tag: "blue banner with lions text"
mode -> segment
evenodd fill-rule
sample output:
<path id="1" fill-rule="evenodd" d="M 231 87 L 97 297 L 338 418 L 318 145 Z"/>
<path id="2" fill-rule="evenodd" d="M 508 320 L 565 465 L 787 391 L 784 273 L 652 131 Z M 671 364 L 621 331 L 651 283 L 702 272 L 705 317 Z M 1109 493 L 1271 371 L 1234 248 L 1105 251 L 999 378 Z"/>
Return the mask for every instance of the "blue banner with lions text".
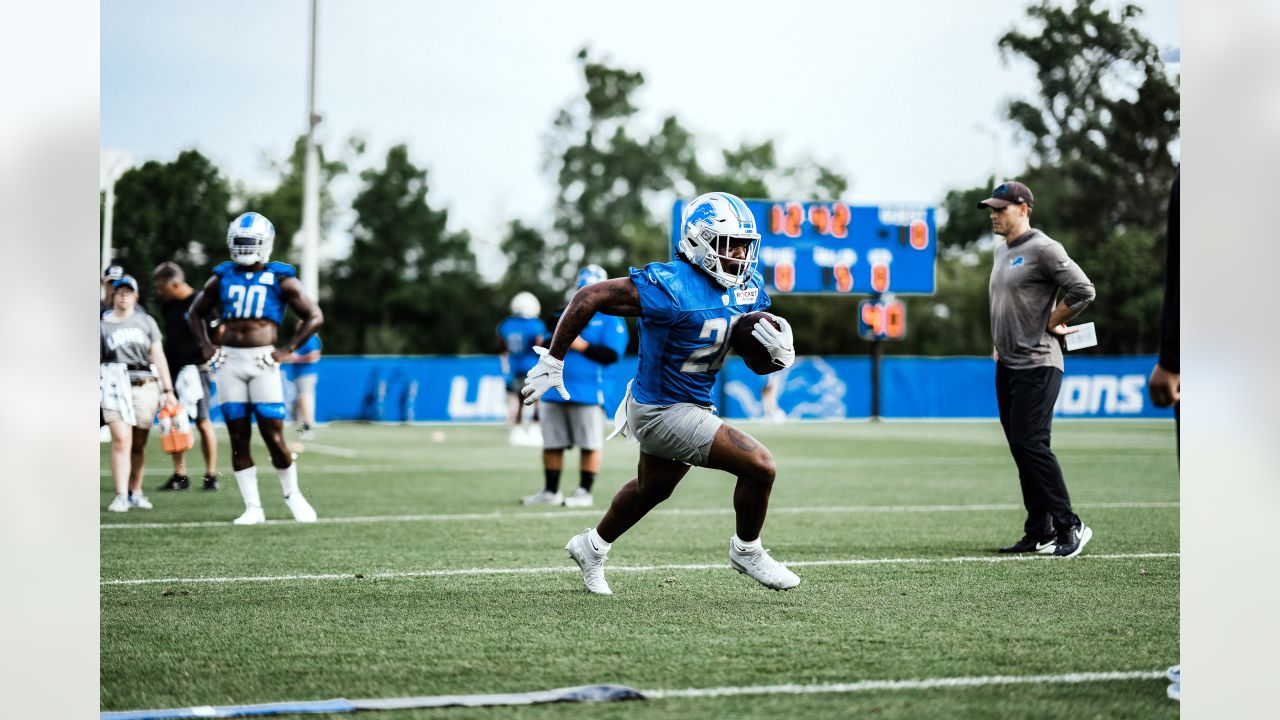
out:
<path id="1" fill-rule="evenodd" d="M 445 421 L 500 422 L 506 417 L 509 390 L 497 356 L 325 356 L 318 364 L 317 421 L 441 422 Z M 722 416 L 731 419 L 764 419 L 767 413 L 760 394 L 769 381 L 777 393 L 777 411 L 792 419 L 867 419 L 871 410 L 870 358 L 846 356 L 818 357 L 801 357 L 792 368 L 764 377 L 753 374 L 737 356 L 727 359 L 713 394 Z M 884 357 L 881 372 L 881 410 L 886 419 L 996 418 L 993 361 L 979 357 Z M 1069 357 L 1055 415 L 1064 418 L 1172 418 L 1172 410 L 1154 408 L 1146 394 L 1146 382 L 1157 356 Z M 604 405 L 611 416 L 636 368 L 636 358 L 628 355 L 607 370 Z M 296 395 L 291 383 L 285 379 L 287 402 Z"/>

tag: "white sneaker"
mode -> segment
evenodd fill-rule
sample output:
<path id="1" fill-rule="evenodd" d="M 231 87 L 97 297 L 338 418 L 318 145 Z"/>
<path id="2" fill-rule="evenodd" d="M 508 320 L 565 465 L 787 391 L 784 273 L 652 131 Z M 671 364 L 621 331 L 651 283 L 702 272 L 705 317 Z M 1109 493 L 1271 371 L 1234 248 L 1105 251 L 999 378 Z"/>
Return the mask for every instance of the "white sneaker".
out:
<path id="1" fill-rule="evenodd" d="M 561 492 L 552 492 L 544 489 L 533 495 L 522 497 L 521 504 L 525 506 L 542 505 L 560 505 L 564 503 L 564 498 Z"/>
<path id="2" fill-rule="evenodd" d="M 316 522 L 317 518 L 317 514 L 305 498 L 300 492 L 295 492 L 294 494 L 285 498 L 286 505 L 289 507 L 296 521 L 305 523 Z"/>
<path id="3" fill-rule="evenodd" d="M 129 508 L 129 504 L 125 496 L 117 495 L 107 507 L 107 511 L 112 512 L 127 512 Z"/>
<path id="4" fill-rule="evenodd" d="M 593 499 L 591 493 L 583 488 L 579 487 L 571 494 L 563 498 L 563 503 L 564 507 L 579 508 L 593 507 Z"/>
<path id="5" fill-rule="evenodd" d="M 582 572 L 584 585 L 591 593 L 603 595 L 612 595 L 612 592 L 604 577 L 603 569 L 608 553 L 597 553 L 588 537 L 589 529 L 571 538 L 565 547 L 571 558 L 575 560 Z"/>
<path id="6" fill-rule="evenodd" d="M 236 525 L 253 525 L 265 523 L 265 516 L 263 510 L 260 506 L 248 507 L 240 517 L 232 522 Z"/>
<path id="7" fill-rule="evenodd" d="M 729 546 L 729 559 L 731 566 L 739 572 L 750 576 L 765 586 L 777 590 L 785 590 L 793 588 L 800 584 L 800 578 L 769 555 L 768 550 L 762 547 L 753 551 L 738 552 L 732 537 Z"/>
<path id="8" fill-rule="evenodd" d="M 130 494 L 126 500 L 131 508 L 135 508 L 148 510 L 153 509 L 152 503 L 140 492 L 134 494 Z"/>
<path id="9" fill-rule="evenodd" d="M 525 431 L 526 444 L 531 447 L 543 447 L 543 437 L 540 425 L 536 424 L 529 424 Z"/>

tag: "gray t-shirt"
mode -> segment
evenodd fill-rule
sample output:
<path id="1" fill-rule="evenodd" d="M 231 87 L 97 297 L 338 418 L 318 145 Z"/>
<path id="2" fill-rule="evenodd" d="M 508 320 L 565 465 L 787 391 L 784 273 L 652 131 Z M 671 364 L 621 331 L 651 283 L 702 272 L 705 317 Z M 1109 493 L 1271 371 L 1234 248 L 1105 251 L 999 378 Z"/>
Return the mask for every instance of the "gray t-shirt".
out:
<path id="1" fill-rule="evenodd" d="M 1000 362 L 1011 369 L 1024 369 L 1047 366 L 1063 369 L 1062 351 L 1057 339 L 1047 331 L 1047 324 L 1055 306 L 1059 289 L 1065 289 L 1066 295 L 1063 302 L 1077 312 L 1084 309 L 1095 297 L 1095 287 L 1079 266 L 1069 258 L 1063 246 L 1038 230 L 1033 229 L 1012 241 L 996 243 L 989 287 L 990 318 L 993 340 Z"/>
<path id="2" fill-rule="evenodd" d="M 137 310 L 128 318 L 120 321 L 113 321 L 110 314 L 104 315 L 100 322 L 100 363 L 127 363 L 131 382 L 155 376 L 151 369 L 151 347 L 153 343 L 161 341 L 161 334 L 155 320 L 144 312 Z"/>

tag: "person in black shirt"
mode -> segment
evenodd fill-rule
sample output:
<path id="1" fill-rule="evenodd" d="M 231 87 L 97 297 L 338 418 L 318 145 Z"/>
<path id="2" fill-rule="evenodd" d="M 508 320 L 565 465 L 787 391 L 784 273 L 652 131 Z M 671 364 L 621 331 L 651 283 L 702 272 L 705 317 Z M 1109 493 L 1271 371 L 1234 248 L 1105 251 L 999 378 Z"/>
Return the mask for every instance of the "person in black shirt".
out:
<path id="1" fill-rule="evenodd" d="M 154 289 L 161 302 L 160 308 L 164 324 L 164 352 L 176 385 L 181 372 L 188 366 L 193 366 L 204 395 L 197 403 L 196 427 L 199 432 L 205 465 L 203 488 L 208 491 L 218 491 L 218 476 L 216 471 L 217 441 L 209 415 L 211 396 L 210 375 L 199 346 L 192 334 L 186 317 L 195 295 L 194 289 L 186 283 L 183 271 L 175 262 L 163 262 L 153 272 Z M 186 468 L 185 453 L 173 453 L 174 473 L 158 490 L 187 490 L 190 483 Z M 181 398 L 183 388 L 179 388 Z"/>

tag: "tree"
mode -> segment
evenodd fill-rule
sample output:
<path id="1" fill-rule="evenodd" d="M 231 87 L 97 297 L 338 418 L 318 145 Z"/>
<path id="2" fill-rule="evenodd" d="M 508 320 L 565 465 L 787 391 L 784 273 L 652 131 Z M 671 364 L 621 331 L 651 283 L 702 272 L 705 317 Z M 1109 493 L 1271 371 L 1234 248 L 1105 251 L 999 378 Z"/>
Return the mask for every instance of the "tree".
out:
<path id="1" fill-rule="evenodd" d="M 554 170 L 558 187 L 554 226 L 559 242 L 550 246 L 552 274 L 565 283 L 579 264 L 600 263 L 612 277 L 622 274 L 629 266 L 670 259 L 670 209 L 676 199 L 714 190 L 730 192 L 745 198 L 771 198 L 781 189 L 790 197 L 831 200 L 842 196 L 849 184 L 838 172 L 810 160 L 796 166 L 780 165 L 772 140 L 721 150 L 718 169 L 702 167 L 697 158 L 698 141 L 673 115 L 663 118 L 656 132 L 641 134 L 635 120 L 639 110 L 632 96 L 645 83 L 642 73 L 612 67 L 593 59 L 585 48 L 578 55 L 586 87 L 585 96 L 566 105 L 557 116 L 547 140 L 548 167 Z M 826 347 L 829 325 L 840 323 L 842 315 L 812 304 L 812 324 L 796 328 L 803 341 Z M 806 307 L 807 299 L 798 299 L 794 307 Z"/>
<path id="2" fill-rule="evenodd" d="M 338 352 L 369 353 L 413 353 L 490 352 L 496 304 L 481 282 L 467 232 L 447 232 L 447 211 L 433 209 L 428 203 L 427 171 L 414 165 L 404 144 L 389 150 L 384 167 L 367 169 L 360 176 L 364 186 L 352 204 L 357 214 L 351 255 L 335 264 L 322 305 L 333 323 L 326 323 L 325 336 Z"/>
<path id="3" fill-rule="evenodd" d="M 672 190 L 676 179 L 673 172 L 680 164 L 693 162 L 692 138 L 672 116 L 665 119 L 660 130 L 647 138 L 634 135 L 627 124 L 637 111 L 631 96 L 645 81 L 641 73 L 611 67 L 591 59 L 585 47 L 577 55 L 586 85 L 585 96 L 559 111 L 547 142 L 548 164 L 555 167 L 559 189 L 555 205 L 555 230 L 565 239 L 554 248 L 551 265 L 555 276 L 567 279 L 578 264 L 594 262 L 603 266 L 613 276 L 645 258 L 660 259 L 666 246 L 662 225 L 648 207 L 654 193 Z"/>
<path id="4" fill-rule="evenodd" d="M 192 284 L 198 286 L 207 278 L 209 262 L 227 254 L 226 238 L 227 226 L 231 219 L 228 207 L 231 195 L 228 183 L 211 161 L 195 150 L 185 150 L 171 162 L 150 161 L 123 174 L 115 186 L 116 203 L 113 225 L 113 239 L 115 258 L 138 279 L 145 297 L 150 287 L 150 273 L 160 262 L 173 261 L 182 266 Z"/>
<path id="5" fill-rule="evenodd" d="M 540 303 L 547 309 L 557 306 L 564 296 L 565 284 L 549 273 L 546 262 L 548 246 L 544 236 L 539 231 L 517 220 L 510 223 L 506 236 L 501 242 L 500 247 L 507 261 L 507 270 L 503 278 L 494 289 L 494 293 L 501 302 L 506 303 L 518 292 L 529 291 L 539 298 Z"/>
<path id="6" fill-rule="evenodd" d="M 1158 258 L 1163 257 L 1164 210 L 1176 170 L 1172 150 L 1179 137 L 1179 94 L 1176 77 L 1170 78 L 1155 45 L 1130 24 L 1143 11 L 1131 4 L 1112 11 L 1095 7 L 1095 0 L 1084 0 L 1067 9 L 1045 1 L 1027 10 L 1032 25 L 1027 31 L 1011 30 L 998 41 L 1006 57 L 1022 57 L 1034 64 L 1040 88 L 1039 98 L 1014 100 L 1008 107 L 1008 117 L 1031 144 L 1031 159 L 1023 179 L 1037 195 L 1033 223 L 1061 242 L 1088 273 L 1098 289 L 1098 302 L 1089 311 L 1089 319 L 1098 320 L 1100 348 L 1105 352 L 1148 352 L 1157 347 L 1162 274 Z"/>

